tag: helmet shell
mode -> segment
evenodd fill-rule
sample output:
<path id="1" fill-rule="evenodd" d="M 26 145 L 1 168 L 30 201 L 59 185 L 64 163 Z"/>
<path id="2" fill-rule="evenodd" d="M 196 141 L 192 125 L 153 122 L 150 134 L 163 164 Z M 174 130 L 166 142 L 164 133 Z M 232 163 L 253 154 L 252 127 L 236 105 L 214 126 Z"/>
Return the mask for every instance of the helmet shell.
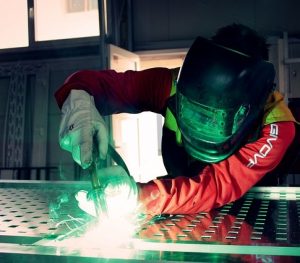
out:
<path id="1" fill-rule="evenodd" d="M 180 71 L 177 86 L 177 98 L 176 111 L 179 128 L 182 134 L 183 142 L 186 149 L 193 157 L 202 161 L 209 162 L 218 162 L 228 157 L 237 149 L 238 149 L 248 136 L 254 125 L 263 112 L 264 106 L 269 95 L 273 89 L 275 73 L 274 67 L 271 63 L 261 59 L 255 59 L 245 54 L 214 43 L 210 40 L 198 37 L 189 50 Z"/>

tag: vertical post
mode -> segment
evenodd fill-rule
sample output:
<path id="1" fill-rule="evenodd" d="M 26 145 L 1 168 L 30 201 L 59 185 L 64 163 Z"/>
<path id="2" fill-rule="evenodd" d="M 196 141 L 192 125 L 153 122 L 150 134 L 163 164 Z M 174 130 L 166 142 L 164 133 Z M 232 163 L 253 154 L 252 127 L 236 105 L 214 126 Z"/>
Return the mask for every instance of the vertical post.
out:
<path id="1" fill-rule="evenodd" d="M 128 32 L 127 37 L 128 47 L 127 45 L 128 50 L 133 51 L 133 44 L 132 37 L 133 39 L 132 24 L 132 2 L 131 0 L 127 0 L 127 30 Z"/>
<path id="2" fill-rule="evenodd" d="M 101 61 L 101 67 L 106 69 L 108 67 L 107 54 L 106 35 L 106 6 L 105 1 L 107 0 L 98 0 L 98 4 L 99 20 L 99 26 L 100 32 L 99 41 L 99 50 Z"/>
<path id="3" fill-rule="evenodd" d="M 279 91 L 284 94 L 286 104 L 288 102 L 289 92 L 289 85 L 287 69 L 287 64 L 286 66 L 285 61 L 286 57 L 285 56 L 286 50 L 285 45 L 288 44 L 284 42 L 284 39 L 278 39 L 278 75 L 279 87 Z"/>
<path id="4" fill-rule="evenodd" d="M 33 70 L 35 75 L 34 92 L 35 97 L 40 99 L 34 100 L 29 99 L 28 103 L 33 106 L 35 110 L 32 115 L 33 126 L 32 129 L 32 146 L 30 152 L 31 156 L 30 161 L 30 166 L 35 167 L 42 167 L 46 166 L 47 162 L 47 151 L 48 129 L 48 119 L 49 87 L 49 70 L 48 66 L 41 65 L 37 65 Z"/>
<path id="5" fill-rule="evenodd" d="M 29 47 L 34 45 L 35 41 L 35 35 L 34 18 L 34 0 L 29 0 L 27 1 L 28 5 L 28 33 L 29 43 Z"/>
<path id="6" fill-rule="evenodd" d="M 99 22 L 100 33 L 99 38 L 99 53 L 101 61 L 101 69 L 108 69 L 109 65 L 108 56 L 108 46 L 106 42 L 106 20 L 107 16 L 106 11 L 107 13 L 106 4 L 106 0 L 98 0 L 98 4 Z M 112 121 L 111 120 L 111 116 L 105 116 L 104 119 L 107 126 L 108 132 L 108 134 L 111 134 L 112 127 L 111 126 Z M 111 158 L 108 158 L 108 162 L 111 163 Z"/>

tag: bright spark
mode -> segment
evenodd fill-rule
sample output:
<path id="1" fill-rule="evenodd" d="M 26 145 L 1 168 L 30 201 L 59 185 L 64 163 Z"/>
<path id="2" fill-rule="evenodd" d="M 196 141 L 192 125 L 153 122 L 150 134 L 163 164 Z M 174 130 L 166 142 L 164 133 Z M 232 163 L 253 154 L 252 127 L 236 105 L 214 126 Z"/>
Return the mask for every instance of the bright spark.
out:
<path id="1" fill-rule="evenodd" d="M 70 231 L 71 235 L 67 234 L 57 240 L 55 246 L 62 246 L 72 248 L 99 248 L 112 249 L 130 244 L 135 235 L 143 223 L 145 219 L 139 211 L 136 199 L 127 199 L 122 196 L 117 196 L 108 200 L 108 213 L 100 218 L 96 218 L 90 222 L 88 228 L 83 219 L 72 218 L 59 222 L 57 226 L 64 224 Z M 88 198 L 88 193 L 85 191 L 79 191 L 76 196 L 78 202 L 78 206 L 84 211 L 92 216 L 96 217 L 96 212 L 93 201 Z M 80 231 L 80 237 L 76 236 L 70 225 L 85 225 L 85 231 Z"/>

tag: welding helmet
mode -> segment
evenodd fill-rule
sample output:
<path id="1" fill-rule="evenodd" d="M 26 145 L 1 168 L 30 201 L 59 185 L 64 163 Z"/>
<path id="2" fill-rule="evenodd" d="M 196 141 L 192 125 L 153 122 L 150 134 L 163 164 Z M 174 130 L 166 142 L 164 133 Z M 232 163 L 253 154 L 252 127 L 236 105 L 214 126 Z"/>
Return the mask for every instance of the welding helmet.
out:
<path id="1" fill-rule="evenodd" d="M 192 45 L 188 52 L 180 71 L 177 82 L 176 103 L 176 117 L 179 129 L 182 135 L 182 142 L 187 152 L 193 157 L 199 160 L 210 163 L 215 163 L 225 159 L 241 146 L 247 136 L 248 137 L 251 129 L 263 112 L 265 103 L 273 87 L 275 72 L 273 65 L 267 61 L 255 59 L 247 55 L 225 47 L 216 44 L 210 40 L 198 37 Z"/>

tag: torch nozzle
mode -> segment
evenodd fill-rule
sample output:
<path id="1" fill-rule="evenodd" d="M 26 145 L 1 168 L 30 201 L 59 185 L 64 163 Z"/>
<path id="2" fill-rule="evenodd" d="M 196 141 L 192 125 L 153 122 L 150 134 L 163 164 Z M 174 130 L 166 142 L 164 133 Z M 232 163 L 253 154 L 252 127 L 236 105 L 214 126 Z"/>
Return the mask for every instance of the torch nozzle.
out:
<path id="1" fill-rule="evenodd" d="M 91 176 L 92 190 L 89 194 L 89 198 L 93 201 L 95 207 L 96 213 L 96 215 L 98 219 L 103 216 L 105 216 L 107 212 L 107 208 L 106 201 L 104 194 L 104 188 L 100 183 L 97 174 L 96 170 L 97 171 L 95 163 L 92 163 L 91 168 L 90 166 L 89 171 Z"/>

